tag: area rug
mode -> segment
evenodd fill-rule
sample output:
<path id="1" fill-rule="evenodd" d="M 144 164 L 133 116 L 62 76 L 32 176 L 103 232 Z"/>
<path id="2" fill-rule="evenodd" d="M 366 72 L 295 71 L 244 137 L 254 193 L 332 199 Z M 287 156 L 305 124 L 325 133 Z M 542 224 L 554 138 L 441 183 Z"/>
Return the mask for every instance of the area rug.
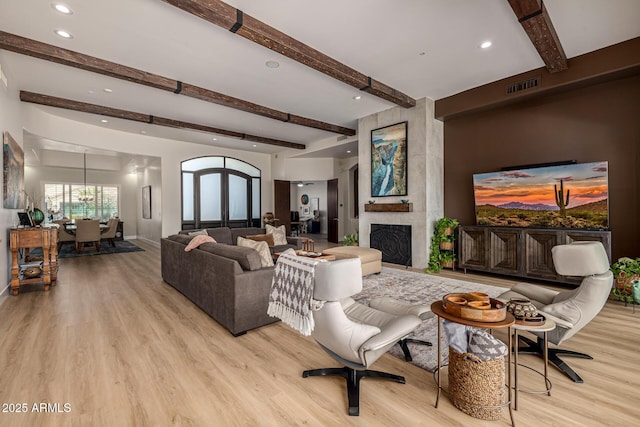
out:
<path id="1" fill-rule="evenodd" d="M 441 300 L 443 296 L 449 293 L 464 293 L 474 291 L 484 292 L 495 298 L 507 289 L 482 284 L 453 279 L 422 273 L 418 273 L 405 270 L 384 267 L 379 275 L 368 275 L 363 280 L 363 291 L 353 297 L 358 302 L 366 304 L 372 299 L 379 297 L 390 297 L 411 304 L 424 304 L 428 305 L 437 300 Z M 412 363 L 431 372 L 435 371 L 437 364 L 437 317 L 424 321 L 409 337 L 434 343 L 432 347 L 413 343 L 408 344 L 413 359 Z M 442 330 L 441 352 L 443 364 L 448 364 L 448 344 Z M 404 359 L 404 355 L 398 344 L 390 349 L 389 353 L 396 357 Z"/>
<path id="2" fill-rule="evenodd" d="M 58 258 L 65 258 L 111 254 L 137 252 L 145 250 L 129 241 L 115 241 L 115 248 L 109 244 L 101 244 L 99 252 L 94 250 L 87 250 L 76 253 L 74 244 L 70 243 L 62 245 L 60 252 L 58 254 Z M 38 248 L 31 251 L 31 256 L 42 256 L 42 250 Z"/>

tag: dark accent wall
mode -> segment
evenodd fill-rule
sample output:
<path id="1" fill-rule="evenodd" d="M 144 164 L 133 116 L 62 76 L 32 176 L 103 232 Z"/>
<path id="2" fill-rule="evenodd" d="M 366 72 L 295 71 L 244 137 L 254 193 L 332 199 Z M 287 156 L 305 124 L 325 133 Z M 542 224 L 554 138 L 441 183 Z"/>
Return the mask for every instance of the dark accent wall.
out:
<path id="1" fill-rule="evenodd" d="M 554 94 L 507 106 L 447 120 L 444 125 L 445 155 L 445 215 L 458 218 L 463 225 L 475 225 L 475 219 L 472 174 L 497 171 L 503 167 L 569 160 L 575 160 L 581 163 L 607 160 L 609 164 L 609 192 L 610 228 L 612 232 L 612 255 L 614 259 L 624 256 L 640 257 L 640 76 L 630 77 Z"/>

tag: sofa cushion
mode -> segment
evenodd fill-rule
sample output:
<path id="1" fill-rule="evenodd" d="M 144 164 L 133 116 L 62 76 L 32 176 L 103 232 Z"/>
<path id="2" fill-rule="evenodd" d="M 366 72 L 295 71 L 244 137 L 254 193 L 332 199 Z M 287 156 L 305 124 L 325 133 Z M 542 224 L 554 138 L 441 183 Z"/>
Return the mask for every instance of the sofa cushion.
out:
<path id="1" fill-rule="evenodd" d="M 286 229 L 284 225 L 277 228 L 267 224 L 266 229 L 267 234 L 273 234 L 274 238 L 274 245 L 278 246 L 283 245 L 289 244 L 286 237 Z"/>
<path id="2" fill-rule="evenodd" d="M 230 230 L 231 234 L 232 244 L 237 244 L 237 237 L 241 237 L 246 238 L 247 235 L 254 235 L 265 234 L 265 230 L 255 227 L 245 227 L 241 228 L 231 228 Z"/>
<path id="3" fill-rule="evenodd" d="M 198 230 L 196 231 L 188 232 L 187 235 L 190 236 L 196 236 L 201 235 L 208 236 L 208 234 L 206 230 Z"/>
<path id="4" fill-rule="evenodd" d="M 262 267 L 269 267 L 274 266 L 274 264 L 272 256 L 268 246 L 265 241 L 255 241 L 251 239 L 247 239 L 239 236 L 237 239 L 237 247 L 246 247 L 254 249 L 259 253 Z"/>
<path id="5" fill-rule="evenodd" d="M 230 245 L 236 244 L 232 238 L 231 231 L 228 227 L 221 227 L 219 228 L 207 228 L 206 230 L 209 235 L 215 239 L 218 243 L 222 243 Z"/>
<path id="6" fill-rule="evenodd" d="M 219 244 L 205 243 L 199 247 L 199 249 L 213 254 L 234 260 L 238 262 L 243 271 L 252 271 L 262 269 L 262 262 L 259 253 L 254 249 L 246 247 L 241 247 L 234 245 Z"/>
<path id="7" fill-rule="evenodd" d="M 269 247 L 273 247 L 274 245 L 274 238 L 272 234 L 258 234 L 256 235 L 247 235 L 246 238 L 255 241 L 262 241 L 266 242 Z"/>
<path id="8" fill-rule="evenodd" d="M 168 236 L 167 239 L 170 240 L 187 245 L 188 245 L 193 238 L 193 236 L 189 236 L 188 234 L 184 233 L 178 233 L 180 234 L 176 234 Z"/>

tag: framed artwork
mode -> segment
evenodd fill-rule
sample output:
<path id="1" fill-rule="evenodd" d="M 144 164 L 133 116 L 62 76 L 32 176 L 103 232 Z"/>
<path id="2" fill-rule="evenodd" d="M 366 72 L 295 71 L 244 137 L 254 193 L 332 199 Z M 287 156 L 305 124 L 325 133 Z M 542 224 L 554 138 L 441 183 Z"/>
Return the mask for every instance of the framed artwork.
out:
<path id="1" fill-rule="evenodd" d="M 4 132 L 3 139 L 3 207 L 7 209 L 17 209 L 23 207 L 24 170 L 24 154 L 22 149 L 8 132 Z"/>
<path id="2" fill-rule="evenodd" d="M 303 209 L 302 213 L 306 216 L 310 214 L 310 211 L 309 206 L 304 206 Z"/>
<path id="3" fill-rule="evenodd" d="M 309 196 L 307 194 L 303 194 L 301 197 L 301 202 L 303 205 L 307 205 L 309 202 Z"/>
<path id="4" fill-rule="evenodd" d="M 151 219 L 151 186 L 150 185 L 142 187 L 142 215 L 144 219 Z"/>
<path id="5" fill-rule="evenodd" d="M 373 197 L 396 196 L 407 196 L 407 121 L 373 130 L 371 132 L 371 194 Z"/>

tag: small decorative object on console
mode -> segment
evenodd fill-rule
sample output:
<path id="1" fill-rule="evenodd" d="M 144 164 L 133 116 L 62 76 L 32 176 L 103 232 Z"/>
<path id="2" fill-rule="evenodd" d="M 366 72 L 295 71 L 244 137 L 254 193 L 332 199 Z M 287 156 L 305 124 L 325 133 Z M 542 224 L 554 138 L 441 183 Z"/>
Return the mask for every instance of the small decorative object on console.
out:
<path id="1" fill-rule="evenodd" d="M 26 268 L 25 268 L 22 273 L 25 278 L 32 278 L 39 277 L 42 272 L 42 268 L 35 266 L 31 266 Z"/>
<path id="2" fill-rule="evenodd" d="M 513 314 L 516 319 L 533 318 L 537 316 L 537 309 L 531 301 L 527 299 L 520 299 L 512 298 L 506 305 L 507 311 Z"/>

